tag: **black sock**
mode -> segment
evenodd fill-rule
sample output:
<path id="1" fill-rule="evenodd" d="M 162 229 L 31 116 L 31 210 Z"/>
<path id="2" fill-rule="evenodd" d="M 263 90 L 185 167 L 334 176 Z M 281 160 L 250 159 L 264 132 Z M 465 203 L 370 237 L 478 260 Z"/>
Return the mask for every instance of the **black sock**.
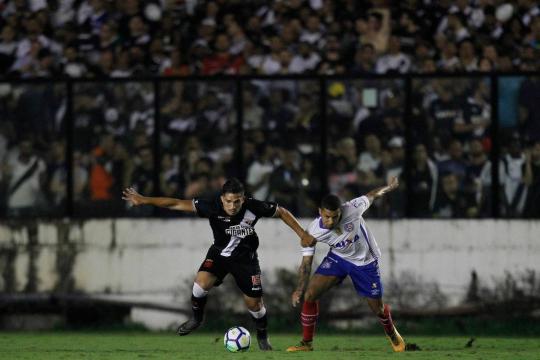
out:
<path id="1" fill-rule="evenodd" d="M 202 321 L 203 319 L 204 314 L 204 310 L 206 303 L 207 299 L 206 295 L 205 297 L 198 298 L 193 295 L 192 295 L 191 299 L 192 305 L 192 309 L 194 316 L 194 318 L 198 321 Z"/>
<path id="2" fill-rule="evenodd" d="M 263 317 L 259 318 L 258 319 L 252 316 L 252 318 L 255 323 L 256 328 L 257 332 L 257 337 L 260 338 L 267 338 L 267 326 L 268 322 L 267 318 L 267 314 L 266 313 Z"/>

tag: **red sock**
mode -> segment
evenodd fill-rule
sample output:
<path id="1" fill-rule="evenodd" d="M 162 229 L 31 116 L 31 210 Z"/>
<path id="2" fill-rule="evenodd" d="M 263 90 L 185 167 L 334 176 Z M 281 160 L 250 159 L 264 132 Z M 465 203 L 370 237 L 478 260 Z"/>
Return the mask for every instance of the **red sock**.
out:
<path id="1" fill-rule="evenodd" d="M 318 310 L 319 301 L 312 302 L 304 301 L 301 314 L 301 322 L 303 329 L 303 341 L 307 342 L 311 342 L 313 339 L 315 328 L 316 323 L 319 311 Z"/>
<path id="2" fill-rule="evenodd" d="M 384 306 L 384 316 L 379 316 L 379 318 L 380 322 L 383 327 L 385 332 L 387 335 L 391 335 L 394 331 L 394 327 L 390 311 L 390 307 L 386 304 Z"/>

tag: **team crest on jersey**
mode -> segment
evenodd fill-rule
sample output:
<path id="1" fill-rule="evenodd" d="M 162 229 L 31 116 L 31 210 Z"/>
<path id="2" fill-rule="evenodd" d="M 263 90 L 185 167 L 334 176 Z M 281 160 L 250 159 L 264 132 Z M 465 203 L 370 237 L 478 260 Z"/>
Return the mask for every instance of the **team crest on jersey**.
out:
<path id="1" fill-rule="evenodd" d="M 211 268 L 213 265 L 213 260 L 211 259 L 206 259 L 203 263 L 203 268 Z"/>
<path id="2" fill-rule="evenodd" d="M 352 223 L 348 223 L 344 225 L 344 230 L 348 232 L 351 232 L 354 228 L 354 224 Z"/>

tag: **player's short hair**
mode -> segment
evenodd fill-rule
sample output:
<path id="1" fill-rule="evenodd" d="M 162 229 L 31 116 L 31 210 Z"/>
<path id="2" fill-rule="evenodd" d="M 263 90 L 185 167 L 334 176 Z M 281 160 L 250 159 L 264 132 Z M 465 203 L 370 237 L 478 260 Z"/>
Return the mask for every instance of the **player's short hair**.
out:
<path id="1" fill-rule="evenodd" d="M 222 189 L 221 193 L 223 194 L 230 193 L 236 194 L 240 193 L 244 193 L 245 191 L 244 185 L 236 178 L 231 178 L 226 181 L 222 187 Z"/>
<path id="2" fill-rule="evenodd" d="M 323 210 L 324 209 L 332 211 L 335 211 L 339 209 L 341 205 L 341 201 L 338 196 L 333 194 L 329 194 L 324 197 L 321 202 L 320 206 Z"/>

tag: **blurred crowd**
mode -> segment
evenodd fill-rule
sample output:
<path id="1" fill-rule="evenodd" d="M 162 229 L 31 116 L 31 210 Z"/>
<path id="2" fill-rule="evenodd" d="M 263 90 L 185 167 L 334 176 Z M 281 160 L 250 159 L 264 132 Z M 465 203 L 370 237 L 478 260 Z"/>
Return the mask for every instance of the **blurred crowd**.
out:
<path id="1" fill-rule="evenodd" d="M 480 218 L 493 216 L 493 194 L 499 194 L 499 214 L 504 217 L 540 218 L 540 112 L 536 104 L 540 96 L 540 77 L 509 76 L 499 78 L 498 106 L 499 116 L 499 144 L 492 144 L 491 80 L 481 78 L 413 79 L 410 116 L 406 119 L 404 81 L 399 79 L 328 81 L 326 85 L 326 154 L 321 153 L 320 83 L 315 80 L 247 80 L 242 83 L 242 111 L 238 113 L 237 88 L 232 81 L 213 81 L 163 82 L 157 95 L 151 82 L 75 83 L 73 105 L 69 106 L 63 84 L 0 85 L 0 215 L 5 216 L 63 216 L 67 210 L 67 164 L 70 157 L 73 165 L 71 193 L 74 214 L 81 216 L 181 216 L 181 213 L 146 207 L 128 207 L 120 198 L 122 188 L 133 186 L 143 194 L 187 198 L 205 196 L 218 191 L 226 178 L 235 176 L 245 180 L 249 193 L 259 199 L 276 201 L 300 217 L 317 214 L 317 204 L 326 186 L 345 201 L 386 183 L 391 176 L 399 176 L 401 185 L 397 191 L 373 204 L 369 216 L 385 218 L 415 217 L 424 218 Z M 497 171 L 501 187 L 492 190 L 492 153 L 496 145 L 501 152 Z M 322 161 L 325 157 L 328 178 L 322 178 Z M 67 138 L 72 138 L 73 153 L 67 154 Z M 238 137 L 238 118 L 242 116 L 242 139 Z M 159 105 L 159 123 L 155 111 L 156 100 Z"/>
<path id="2" fill-rule="evenodd" d="M 10 77 L 125 77 L 143 75 L 182 76 L 196 74 L 337 74 L 462 72 L 479 71 L 535 71 L 540 69 L 540 5 L 535 0 L 520 0 L 509 2 L 502 0 L 409 0 L 403 1 L 381 0 L 263 0 L 246 1 L 234 0 L 66 0 L 60 1 L 30 0 L 1 0 L 0 5 L 0 74 Z"/>

